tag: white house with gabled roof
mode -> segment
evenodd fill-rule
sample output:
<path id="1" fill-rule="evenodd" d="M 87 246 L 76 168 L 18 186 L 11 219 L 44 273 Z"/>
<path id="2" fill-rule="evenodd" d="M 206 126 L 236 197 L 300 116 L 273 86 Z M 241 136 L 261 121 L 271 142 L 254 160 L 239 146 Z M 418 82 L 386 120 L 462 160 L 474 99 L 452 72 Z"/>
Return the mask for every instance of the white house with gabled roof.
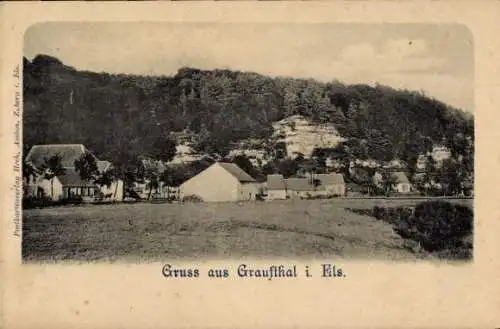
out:
<path id="1" fill-rule="evenodd" d="M 234 163 L 222 162 L 215 162 L 211 166 L 184 182 L 179 189 L 179 194 L 181 199 L 191 196 L 195 196 L 207 202 L 241 201 L 246 200 L 255 200 L 259 192 L 260 184 L 252 177 Z"/>
<path id="2" fill-rule="evenodd" d="M 28 189 L 29 196 L 47 197 L 54 201 L 79 197 L 93 199 L 97 196 L 97 192 L 101 192 L 108 199 L 120 202 L 123 198 L 123 180 L 116 180 L 109 186 L 98 186 L 93 182 L 82 180 L 80 176 L 75 169 L 75 161 L 79 159 L 83 154 L 89 153 L 95 158 L 98 171 L 101 173 L 112 168 L 112 163 L 108 161 L 101 161 L 82 144 L 46 144 L 44 145 L 34 145 L 27 154 L 24 162 L 34 167 L 37 171 L 41 171 L 45 160 L 57 155 L 60 157 L 63 169 L 63 173 L 59 174 L 51 181 L 44 178 L 43 174 L 37 175 L 33 175 L 29 178 Z"/>

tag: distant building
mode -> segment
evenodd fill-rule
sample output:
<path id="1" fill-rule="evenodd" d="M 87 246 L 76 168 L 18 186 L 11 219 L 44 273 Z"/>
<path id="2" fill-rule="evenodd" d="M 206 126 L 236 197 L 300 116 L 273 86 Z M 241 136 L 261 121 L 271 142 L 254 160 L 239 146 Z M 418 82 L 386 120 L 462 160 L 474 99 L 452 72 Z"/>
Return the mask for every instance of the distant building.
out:
<path id="1" fill-rule="evenodd" d="M 410 182 L 408 178 L 404 172 L 393 172 L 392 175 L 394 182 L 393 187 L 392 187 L 395 192 L 403 194 L 412 192 L 412 187 Z"/>
<path id="2" fill-rule="evenodd" d="M 346 190 L 345 183 L 342 175 L 337 173 L 333 173 L 329 174 L 318 174 L 303 178 L 293 177 L 284 179 L 282 175 L 267 175 L 267 199 L 271 200 L 291 198 L 297 198 L 295 197 L 305 198 L 319 196 L 341 196 L 345 194 Z"/>
<path id="3" fill-rule="evenodd" d="M 451 156 L 451 151 L 446 146 L 438 145 L 433 148 L 431 155 L 434 160 L 437 164 L 438 166 L 442 165 L 443 161 L 450 158 Z"/>
<path id="4" fill-rule="evenodd" d="M 317 195 L 323 194 L 321 190 L 316 188 L 312 183 L 310 178 L 297 178 L 293 177 L 295 178 L 290 178 L 286 179 L 286 183 L 287 195 L 288 198 L 305 198 Z"/>
<path id="5" fill-rule="evenodd" d="M 260 184 L 252 177 L 235 164 L 224 162 L 216 162 L 206 169 L 197 175 L 189 179 L 182 184 L 179 189 L 180 198 L 191 196 L 196 196 L 207 202 L 238 201 L 243 200 L 255 200 L 260 191 Z"/>
<path id="6" fill-rule="evenodd" d="M 381 173 L 379 172 L 375 172 L 372 179 L 373 184 L 377 187 L 380 188 L 383 186 L 383 177 Z"/>
<path id="7" fill-rule="evenodd" d="M 420 154 L 417 159 L 416 166 L 416 170 L 418 171 L 422 171 L 426 169 L 427 167 L 427 165 L 428 159 L 426 155 Z"/>
<path id="8" fill-rule="evenodd" d="M 340 196 L 345 194 L 346 190 L 345 182 L 342 174 L 336 173 L 331 173 L 329 174 L 319 174 L 314 176 L 315 179 L 319 180 L 320 184 L 326 191 L 326 195 L 338 195 Z"/>
<path id="9" fill-rule="evenodd" d="M 45 160 L 57 155 L 61 157 L 61 164 L 64 169 L 64 173 L 57 176 L 52 180 L 45 179 L 42 174 L 30 177 L 27 184 L 28 196 L 37 197 L 47 197 L 54 201 L 69 199 L 76 197 L 81 197 L 84 199 L 94 199 L 100 192 L 109 199 L 119 201 L 123 199 L 123 180 L 116 180 L 109 186 L 98 186 L 93 182 L 82 180 L 80 176 L 75 169 L 75 161 L 84 154 L 88 153 L 94 156 L 98 170 L 101 173 L 113 167 L 109 161 L 99 161 L 83 144 L 53 144 L 51 145 L 34 145 L 26 156 L 25 163 L 32 165 L 35 169 L 41 170 Z"/>
<path id="10" fill-rule="evenodd" d="M 283 176 L 279 174 L 275 174 L 273 175 L 269 175 L 268 174 L 266 183 L 267 185 L 267 199 L 272 200 L 283 200 L 287 198 L 287 193 L 286 189 L 285 180 Z"/>
<path id="11" fill-rule="evenodd" d="M 451 151 L 445 146 L 435 146 L 432 151 L 425 154 L 420 154 L 417 159 L 416 168 L 419 171 L 423 171 L 427 168 L 430 156 L 434 160 L 435 164 L 438 168 L 442 166 L 443 162 L 451 157 Z"/>
<path id="12" fill-rule="evenodd" d="M 410 193 L 413 191 L 413 187 L 405 173 L 401 171 L 397 171 L 395 172 L 390 172 L 391 178 L 392 178 L 392 182 L 391 191 L 402 194 Z M 375 172 L 372 178 L 373 184 L 378 188 L 385 188 L 385 184 L 384 177 L 380 172 Z M 413 177 L 420 177 L 416 175 Z"/>

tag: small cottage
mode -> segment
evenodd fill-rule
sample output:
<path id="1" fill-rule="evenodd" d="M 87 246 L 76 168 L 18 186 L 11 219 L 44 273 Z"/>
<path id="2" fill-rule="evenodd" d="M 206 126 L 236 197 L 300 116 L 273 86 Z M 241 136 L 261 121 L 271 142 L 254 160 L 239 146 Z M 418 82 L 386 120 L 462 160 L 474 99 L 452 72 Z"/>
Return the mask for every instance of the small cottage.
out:
<path id="1" fill-rule="evenodd" d="M 234 163 L 220 162 L 216 162 L 197 175 L 189 179 L 182 184 L 179 189 L 179 195 L 181 199 L 192 196 L 199 198 L 204 201 L 211 202 L 236 201 L 249 200 L 255 200 L 260 191 L 260 184 L 252 177 Z"/>
<path id="2" fill-rule="evenodd" d="M 321 193 L 322 188 L 316 188 L 310 178 L 297 178 L 293 177 L 295 178 L 290 178 L 286 179 L 286 183 L 287 195 L 288 198 L 308 198 Z"/>
<path id="3" fill-rule="evenodd" d="M 392 187 L 395 192 L 403 194 L 410 193 L 412 192 L 412 188 L 411 184 L 409 180 L 404 172 L 393 172 L 392 175 L 394 182 L 393 187 Z"/>
<path id="4" fill-rule="evenodd" d="M 342 174 L 338 173 L 330 173 L 328 174 L 322 174 L 314 175 L 315 179 L 319 180 L 320 184 L 325 190 L 327 195 L 335 196 L 339 196 L 344 195 L 346 191 L 345 182 Z"/>

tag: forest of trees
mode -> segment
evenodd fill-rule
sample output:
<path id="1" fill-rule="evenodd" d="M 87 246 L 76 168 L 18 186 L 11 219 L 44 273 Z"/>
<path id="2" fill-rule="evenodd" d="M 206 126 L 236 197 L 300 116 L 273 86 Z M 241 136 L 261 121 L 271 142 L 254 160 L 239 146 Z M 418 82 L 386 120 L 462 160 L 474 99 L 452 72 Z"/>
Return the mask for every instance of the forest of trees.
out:
<path id="1" fill-rule="evenodd" d="M 195 136 L 194 146 L 197 152 L 225 157 L 234 143 L 246 138 L 258 138 L 265 144 L 271 143 L 272 123 L 294 114 L 300 114 L 316 123 L 334 123 L 339 133 L 348 140 L 335 149 L 316 150 L 315 158 L 320 159 L 333 154 L 342 159 L 371 158 L 384 161 L 397 158 L 413 164 L 418 154 L 443 141 L 450 147 L 455 160 L 465 156 L 473 163 L 473 150 L 467 149 L 467 139 L 474 138 L 474 121 L 473 116 L 415 91 L 397 90 L 386 86 L 348 85 L 335 81 L 324 83 L 314 80 L 264 76 L 256 73 L 225 70 L 204 71 L 193 68 L 180 68 L 175 76 L 145 76 L 79 71 L 62 63 L 58 59 L 45 55 L 38 55 L 31 61 L 23 58 L 24 98 L 24 148 L 29 149 L 33 144 L 83 143 L 100 158 L 110 160 L 119 168 L 131 167 L 141 155 L 167 161 L 174 156 L 176 140 L 171 137 L 171 133 L 188 130 Z M 276 171 L 272 168 L 262 168 L 260 174 Z M 268 166 L 288 165 L 282 161 Z"/>

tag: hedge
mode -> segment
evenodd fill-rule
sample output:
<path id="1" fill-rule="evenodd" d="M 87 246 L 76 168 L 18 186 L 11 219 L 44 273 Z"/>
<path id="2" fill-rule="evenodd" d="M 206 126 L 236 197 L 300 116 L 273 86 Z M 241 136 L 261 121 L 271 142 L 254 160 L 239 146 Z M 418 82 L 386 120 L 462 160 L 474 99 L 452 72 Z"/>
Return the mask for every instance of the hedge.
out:
<path id="1" fill-rule="evenodd" d="M 439 200 L 422 202 L 413 208 L 405 207 L 392 208 L 374 207 L 371 215 L 380 220 L 383 220 L 393 225 L 395 231 L 404 238 L 415 240 L 427 251 L 432 252 L 437 252 L 447 250 L 471 249 L 472 245 L 464 242 L 465 238 L 471 236 L 473 232 L 473 212 L 471 208 L 466 206 L 453 204 L 448 202 Z M 462 250 L 459 254 L 468 254 Z"/>

